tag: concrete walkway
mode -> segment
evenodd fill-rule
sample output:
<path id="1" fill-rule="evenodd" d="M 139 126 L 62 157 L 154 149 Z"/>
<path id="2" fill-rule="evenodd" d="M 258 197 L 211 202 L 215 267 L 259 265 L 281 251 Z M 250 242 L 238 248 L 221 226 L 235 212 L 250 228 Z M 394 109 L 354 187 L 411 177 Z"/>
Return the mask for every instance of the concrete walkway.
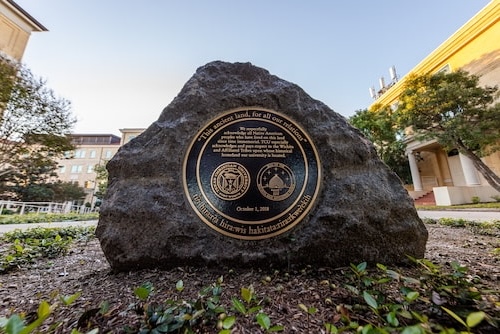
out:
<path id="1" fill-rule="evenodd" d="M 420 218 L 428 218 L 432 219 L 447 218 L 463 219 L 467 220 L 476 221 L 487 221 L 500 220 L 500 211 L 496 210 L 476 210 L 472 211 L 468 210 L 444 210 L 440 211 L 426 210 L 419 210 L 418 213 Z"/>

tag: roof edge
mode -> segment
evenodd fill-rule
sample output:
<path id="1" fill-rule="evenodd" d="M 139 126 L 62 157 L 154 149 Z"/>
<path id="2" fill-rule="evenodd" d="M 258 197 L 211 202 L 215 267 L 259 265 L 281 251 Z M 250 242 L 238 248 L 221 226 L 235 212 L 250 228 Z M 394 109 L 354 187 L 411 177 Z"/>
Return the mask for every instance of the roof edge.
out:
<path id="1" fill-rule="evenodd" d="M 10 6 L 17 11 L 23 16 L 39 31 L 48 31 L 48 29 L 44 26 L 37 20 L 13 0 L 5 0 L 5 3 Z"/>

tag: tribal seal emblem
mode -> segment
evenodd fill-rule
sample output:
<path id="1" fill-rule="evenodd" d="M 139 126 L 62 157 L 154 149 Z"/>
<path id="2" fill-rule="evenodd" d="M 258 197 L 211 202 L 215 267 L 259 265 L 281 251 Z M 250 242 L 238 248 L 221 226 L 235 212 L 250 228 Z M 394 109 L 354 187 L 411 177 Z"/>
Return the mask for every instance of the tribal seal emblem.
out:
<path id="1" fill-rule="evenodd" d="M 215 195 L 224 200 L 235 200 L 240 198 L 245 194 L 249 187 L 250 183 L 250 174 L 244 166 L 235 162 L 228 162 L 223 164 L 222 164 L 215 169 L 211 177 L 211 186 Z"/>
<path id="2" fill-rule="evenodd" d="M 294 191 L 296 184 L 294 175 L 291 169 L 286 164 L 276 162 L 266 164 L 263 168 L 261 168 L 257 176 L 257 187 L 262 195 L 267 198 L 274 201 L 281 201 L 287 199 Z"/>

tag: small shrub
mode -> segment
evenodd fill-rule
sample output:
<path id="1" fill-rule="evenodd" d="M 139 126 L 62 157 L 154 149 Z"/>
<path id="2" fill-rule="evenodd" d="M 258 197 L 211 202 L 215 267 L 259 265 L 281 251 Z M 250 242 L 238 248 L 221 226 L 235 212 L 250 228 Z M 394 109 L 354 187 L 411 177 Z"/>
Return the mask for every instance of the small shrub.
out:
<path id="1" fill-rule="evenodd" d="M 476 196 L 473 196 L 471 199 L 472 203 L 477 204 L 480 202 L 480 197 Z"/>

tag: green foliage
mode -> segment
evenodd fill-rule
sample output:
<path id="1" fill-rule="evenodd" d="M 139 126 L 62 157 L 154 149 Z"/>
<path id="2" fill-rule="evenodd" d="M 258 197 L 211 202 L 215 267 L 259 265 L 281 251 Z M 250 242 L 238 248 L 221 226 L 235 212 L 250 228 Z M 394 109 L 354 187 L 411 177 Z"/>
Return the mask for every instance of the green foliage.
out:
<path id="1" fill-rule="evenodd" d="M 441 225 L 459 228 L 466 228 L 472 231 L 473 233 L 483 235 L 487 235 L 496 237 L 500 237 L 500 220 L 488 221 L 480 222 L 467 220 L 460 218 L 444 218 L 436 219 L 424 218 L 423 222 L 427 224 L 439 224 Z"/>
<path id="2" fill-rule="evenodd" d="M 65 202 L 70 201 L 81 200 L 85 198 L 86 194 L 84 188 L 78 185 L 78 182 L 63 182 L 59 180 L 48 185 L 52 190 L 54 194 L 51 200 L 57 202 Z"/>
<path id="3" fill-rule="evenodd" d="M 30 324 L 26 325 L 23 318 L 16 314 L 13 315 L 7 319 L 0 319 L 0 328 L 3 328 L 7 334 L 27 334 L 32 332 L 36 329 L 40 327 L 45 320 L 50 316 L 50 306 L 47 302 L 43 301 L 39 306 L 37 313 L 37 319 Z"/>
<path id="4" fill-rule="evenodd" d="M 49 213 L 47 214 L 34 214 L 14 215 L 0 216 L 0 224 L 20 224 L 43 223 L 57 222 L 68 221 L 77 221 L 94 220 L 98 219 L 99 215 L 98 213 L 81 214 L 77 213 L 59 214 Z"/>
<path id="5" fill-rule="evenodd" d="M 4 58 L 0 58 L 0 110 L 3 110 L 10 99 L 11 93 L 15 84 L 15 81 L 17 66 L 13 63 Z"/>
<path id="6" fill-rule="evenodd" d="M 106 168 L 106 165 L 107 161 L 104 161 L 103 164 L 99 164 L 95 165 L 94 170 L 96 174 L 97 190 L 95 193 L 96 198 L 101 202 L 106 192 L 108 184 L 108 172 Z"/>
<path id="7" fill-rule="evenodd" d="M 228 314 L 229 310 L 224 306 L 221 300 L 223 289 L 223 277 L 221 276 L 212 285 L 202 288 L 198 293 L 198 297 L 192 301 L 184 299 L 179 296 L 167 299 L 163 304 L 154 303 L 149 301 L 154 292 L 154 287 L 149 283 L 145 283 L 134 290 L 135 295 L 139 298 L 139 302 L 132 307 L 142 316 L 139 333 L 191 333 L 206 332 L 211 328 L 217 329 L 219 334 L 230 334 L 237 321 L 237 314 Z M 269 316 L 261 310 L 260 306 L 255 306 L 259 303 L 252 286 L 242 289 L 240 295 L 243 301 L 234 297 L 231 299 L 234 311 L 238 312 L 241 316 L 247 317 L 256 312 L 255 321 L 265 333 L 282 331 L 285 327 L 278 325 L 273 325 Z M 185 288 L 183 280 L 179 280 L 175 285 L 175 291 L 181 295 Z"/>
<path id="8" fill-rule="evenodd" d="M 404 182 L 411 183 L 411 175 L 407 158 L 405 152 L 406 145 L 401 131 L 395 125 L 394 114 L 391 109 L 380 105 L 376 105 L 373 110 L 358 110 L 355 115 L 349 118 L 350 124 L 359 129 L 374 145 L 378 155 Z"/>
<path id="9" fill-rule="evenodd" d="M 451 73 L 439 73 L 432 75 L 413 75 L 409 77 L 399 98 L 399 104 L 397 112 L 397 122 L 400 128 L 411 127 L 417 140 L 435 140 L 447 150 L 457 149 L 461 153 L 471 159 L 475 167 L 485 178 L 491 186 L 500 192 L 500 178 L 487 166 L 481 161 L 480 157 L 488 155 L 499 149 L 500 127 L 500 103 L 493 104 L 499 87 L 479 87 L 479 78 L 464 71 L 459 71 Z"/>
<path id="10" fill-rule="evenodd" d="M 479 209 L 483 208 L 494 209 L 500 209 L 500 203 L 498 202 L 486 202 L 488 203 L 470 204 L 465 204 L 450 206 L 417 206 L 415 207 L 419 210 L 427 210 L 431 211 L 434 210 L 465 209 Z"/>
<path id="11" fill-rule="evenodd" d="M 38 259 L 43 258 L 54 258 L 66 254 L 71 244 L 74 239 L 87 239 L 93 237 L 95 228 L 75 227 L 69 227 L 65 228 L 36 228 L 25 230 L 17 230 L 6 233 L 1 237 L 2 245 L 0 249 L 0 274 L 8 272 L 20 267 L 23 267 L 31 264 Z"/>
<path id="12" fill-rule="evenodd" d="M 150 296 L 153 292 L 154 288 L 150 282 L 145 282 L 147 283 L 144 283 L 140 286 L 134 289 L 134 294 L 142 301 L 146 301 Z"/>
<path id="13" fill-rule="evenodd" d="M 57 167 L 56 160 L 66 151 L 73 149 L 70 138 L 66 136 L 70 131 L 75 121 L 71 115 L 69 102 L 63 99 L 57 98 L 52 90 L 47 87 L 45 81 L 34 76 L 31 71 L 21 64 L 14 64 L 0 56 L 0 171 L 9 171 L 0 175 L 1 187 L 0 192 L 4 192 L 4 197 L 14 193 L 16 198 L 26 201 L 40 201 L 47 200 L 53 195 L 48 187 L 44 186 L 54 174 Z"/>
<path id="14" fill-rule="evenodd" d="M 303 303 L 299 303 L 299 306 L 298 304 L 299 309 L 305 313 L 307 317 L 307 326 L 309 329 L 310 316 L 314 315 L 317 311 L 317 308 L 312 306 L 308 307 L 304 304 Z"/>
<path id="15" fill-rule="evenodd" d="M 475 204 L 478 204 L 480 201 L 480 197 L 476 196 L 474 196 L 471 198 L 471 202 Z"/>
<path id="16" fill-rule="evenodd" d="M 53 182 L 48 180 L 58 175 L 55 172 L 57 165 L 53 158 L 30 153 L 26 156 L 22 156 L 20 159 L 16 160 L 16 169 L 10 173 L 2 176 L 3 185 L 0 188 L 1 191 L 15 194 L 7 197 L 26 202 L 63 202 L 83 199 L 86 196 L 84 188 L 79 186 L 77 182 L 65 182 L 59 181 Z"/>
<path id="17" fill-rule="evenodd" d="M 37 311 L 35 320 L 28 324 L 26 323 L 26 319 L 24 319 L 24 315 L 14 314 L 7 318 L 0 318 L 0 329 L 7 334 L 28 334 L 36 331 L 38 334 L 38 330 L 51 314 L 59 305 L 57 302 L 51 305 L 47 301 L 42 301 L 39 306 Z M 80 297 L 80 293 L 68 296 L 60 296 L 60 301 L 62 301 L 64 306 L 70 306 L 74 301 Z M 72 334 L 78 334 L 79 332 L 73 329 Z M 98 332 L 94 331 L 87 334 L 95 334 Z"/>
<path id="18" fill-rule="evenodd" d="M 285 326 L 277 325 L 272 326 L 270 317 L 266 314 L 261 312 L 256 315 L 256 320 L 257 322 L 260 326 L 266 333 L 283 331 Z"/>
<path id="19" fill-rule="evenodd" d="M 444 307 L 441 307 L 443 310 L 465 327 L 467 328 L 467 333 L 470 333 L 471 328 L 475 327 L 485 319 L 486 315 L 485 313 L 481 311 L 477 312 L 473 312 L 467 315 L 467 317 L 465 321 L 461 318 L 456 313 L 449 309 Z"/>
<path id="20" fill-rule="evenodd" d="M 240 294 L 243 300 L 243 301 L 235 297 L 232 298 L 232 303 L 234 310 L 235 310 L 243 315 L 247 316 L 247 315 L 255 313 L 261 310 L 262 308 L 257 300 L 254 288 L 251 284 L 249 287 L 242 287 Z"/>
<path id="21" fill-rule="evenodd" d="M 344 271 L 345 286 L 352 286 L 353 290 L 346 288 L 351 294 L 343 293 L 341 287 L 331 288 L 345 298 L 340 300 L 333 311 L 334 323 L 326 322 L 320 318 L 314 319 L 316 323 L 322 320 L 327 333 L 432 333 L 458 333 L 459 329 L 469 333 L 487 321 L 493 328 L 500 319 L 482 309 L 482 300 L 487 296 L 478 288 L 477 279 L 468 274 L 467 268 L 457 263 L 451 263 L 451 270 L 446 270 L 428 260 L 411 258 L 416 267 L 414 277 L 404 275 L 379 263 L 376 268 L 370 269 L 366 263 L 351 264 L 348 271 Z M 220 277 L 215 283 L 201 289 L 193 300 L 182 298 L 186 288 L 184 280 L 178 280 L 172 289 L 174 295 L 160 303 L 151 301 L 157 292 L 149 281 L 134 289 L 134 293 L 138 301 L 122 312 L 136 312 L 140 317 L 140 324 L 134 324 L 135 328 L 124 329 L 125 332 L 154 333 L 212 333 L 227 334 L 237 331 L 240 317 L 244 317 L 247 326 L 250 319 L 263 332 L 267 333 L 284 331 L 284 326 L 274 325 L 268 313 L 259 307 L 255 312 L 248 312 L 251 308 L 262 303 L 252 286 L 241 288 L 239 298 L 228 296 L 236 313 L 232 315 L 222 298 L 224 279 Z M 35 330 L 43 321 L 26 325 L 21 315 L 15 314 L 7 318 L 0 319 L 0 328 L 9 333 L 19 333 L 30 325 Z M 307 329 L 310 329 L 310 323 L 317 315 L 318 308 L 299 303 L 297 308 L 307 316 Z M 80 295 L 75 295 L 59 297 L 60 303 L 65 307 L 72 304 Z M 41 318 L 58 305 L 42 302 L 40 310 Z M 104 301 L 96 312 L 104 317 L 111 307 Z M 86 327 L 91 330 L 93 322 L 86 322 Z M 96 328 L 88 333 L 98 333 Z M 87 310 L 81 317 L 86 316 Z M 75 334 L 80 332 L 73 330 Z"/>
<path id="22" fill-rule="evenodd" d="M 195 300 L 170 299 L 166 300 L 164 304 L 146 303 L 154 289 L 150 283 L 146 283 L 135 289 L 134 291 L 136 295 L 140 299 L 141 303 L 135 307 L 142 316 L 143 319 L 139 333 L 173 333 L 171 332 L 193 333 L 192 329 L 197 325 L 210 323 L 219 324 L 220 329 L 228 329 L 233 326 L 235 319 L 226 317 L 225 308 L 220 305 L 220 298 L 222 293 L 222 289 L 221 285 L 223 280 L 221 276 L 215 283 L 208 287 L 202 289 Z M 179 287 L 184 285 L 178 282 L 176 284 L 176 291 L 180 293 L 183 289 Z"/>
<path id="23" fill-rule="evenodd" d="M 414 75 L 409 77 L 399 98 L 398 123 L 404 126 L 412 126 L 418 138 L 429 139 L 437 139 L 440 144 L 449 150 L 457 148 L 461 151 L 465 149 L 475 151 L 481 155 L 491 153 L 491 149 L 495 150 L 499 147 L 490 147 L 498 143 L 500 124 L 500 117 L 498 111 L 499 104 L 492 105 L 498 87 L 479 87 L 479 77 L 471 75 L 464 71 L 458 71 L 451 73 L 439 73 L 432 75 Z"/>
<path id="24" fill-rule="evenodd" d="M 405 276 L 381 264 L 377 264 L 378 272 L 368 271 L 366 263 L 350 266 L 351 271 L 346 277 L 348 281 L 345 286 L 351 293 L 350 305 L 346 304 L 341 304 L 336 307 L 340 315 L 338 324 L 325 323 L 325 327 L 328 333 L 338 333 L 355 329 L 359 333 L 456 333 L 452 322 L 445 318 L 442 310 L 466 328 L 469 333 L 472 327 L 478 326 L 485 319 L 490 320 L 494 319 L 481 309 L 483 293 L 475 286 L 477 279 L 467 274 L 467 268 L 455 262 L 451 263 L 452 272 L 445 271 L 439 266 L 425 259 L 411 259 L 419 268 L 418 278 Z M 400 286 L 400 295 L 389 294 L 390 286 L 396 283 Z M 438 316 L 441 320 L 437 322 L 430 319 L 429 315 Z M 352 319 L 357 317 L 358 321 Z"/>
<path id="25" fill-rule="evenodd" d="M 231 329 L 236 323 L 237 319 L 236 315 L 228 315 L 225 307 L 221 302 L 223 277 L 219 277 L 215 283 L 200 290 L 195 300 L 187 300 L 180 298 L 169 298 L 162 304 L 148 302 L 154 291 L 154 287 L 149 283 L 145 283 L 133 290 L 140 302 L 134 306 L 143 319 L 139 333 L 191 333 L 198 332 L 199 328 L 206 328 L 215 325 L 220 334 L 226 334 L 231 333 Z M 232 302 L 234 310 L 245 316 L 257 312 L 255 320 L 260 327 L 267 333 L 282 331 L 285 327 L 278 325 L 272 325 L 271 320 L 266 313 L 260 312 L 261 306 L 256 307 L 257 301 L 254 289 L 251 285 L 247 288 L 241 288 L 241 295 L 243 301 L 233 297 Z M 184 282 L 180 279 L 175 285 L 175 290 L 180 294 L 184 289 Z"/>

